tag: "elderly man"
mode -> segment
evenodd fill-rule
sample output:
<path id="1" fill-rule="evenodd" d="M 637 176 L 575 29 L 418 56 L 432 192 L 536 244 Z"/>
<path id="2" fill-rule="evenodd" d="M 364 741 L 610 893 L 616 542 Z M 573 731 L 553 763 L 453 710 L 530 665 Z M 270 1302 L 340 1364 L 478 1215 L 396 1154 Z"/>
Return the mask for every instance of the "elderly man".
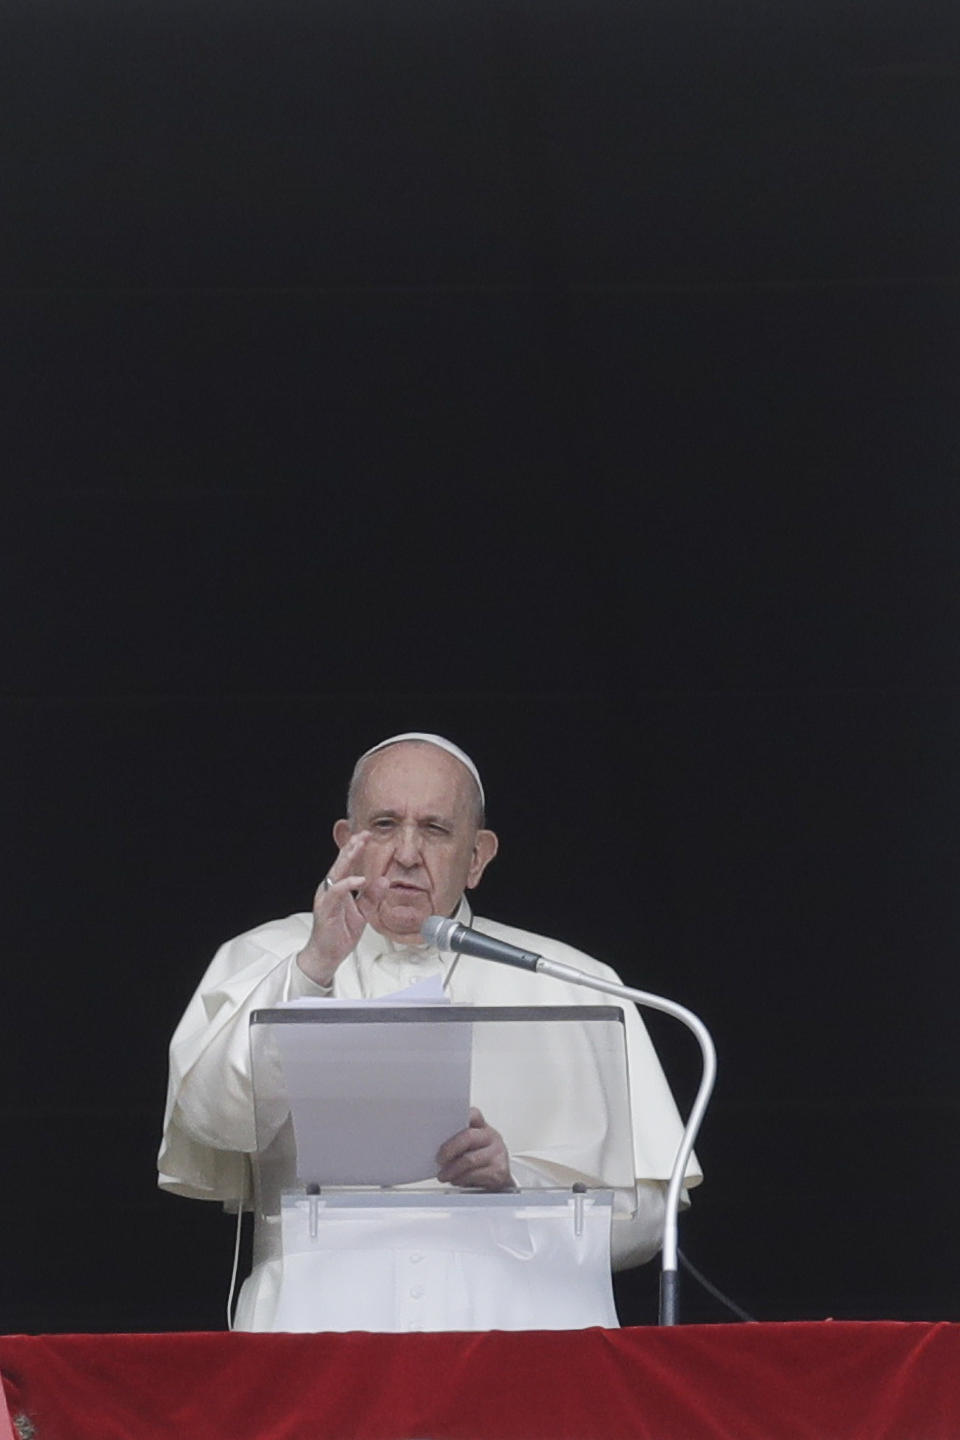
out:
<path id="1" fill-rule="evenodd" d="M 218 951 L 173 1037 L 164 1136 L 158 1161 L 161 1187 L 193 1197 L 237 1201 L 249 1194 L 249 1156 L 256 1150 L 248 1037 L 250 1013 L 299 997 L 369 999 L 396 992 L 418 979 L 438 974 L 452 1001 L 478 1005 L 577 1005 L 600 1003 L 596 994 L 558 981 L 434 950 L 421 943 L 421 925 L 431 915 L 452 916 L 502 940 L 615 980 L 611 969 L 557 942 L 471 916 L 464 893 L 475 888 L 498 849 L 497 836 L 484 826 L 484 797 L 479 775 L 471 759 L 444 737 L 411 732 L 382 742 L 360 757 L 351 780 L 346 816 L 332 828 L 338 854 L 315 894 L 312 912 L 267 924 L 229 942 Z M 437 1183 L 494 1191 L 594 1180 L 556 1157 L 576 1153 L 568 1132 L 578 1125 L 576 1074 L 566 1076 L 568 1091 L 551 1094 L 548 1111 L 536 1114 L 534 1101 L 517 1094 L 511 1123 L 520 1149 L 511 1154 L 502 1134 L 508 1117 L 472 1110 L 468 1127 L 448 1139 L 437 1154 Z M 625 1006 L 639 1200 L 636 1216 L 615 1223 L 611 1254 L 615 1267 L 641 1263 L 658 1251 L 662 1230 L 664 1190 L 682 1130 L 669 1089 L 636 1009 Z M 275 1285 L 267 1274 L 277 1255 L 255 1240 L 255 1270 L 245 1286 L 237 1322 L 245 1328 L 269 1328 Z M 697 1184 L 700 1176 L 691 1168 L 686 1183 Z M 552 1148 L 546 1130 L 564 1142 Z"/>

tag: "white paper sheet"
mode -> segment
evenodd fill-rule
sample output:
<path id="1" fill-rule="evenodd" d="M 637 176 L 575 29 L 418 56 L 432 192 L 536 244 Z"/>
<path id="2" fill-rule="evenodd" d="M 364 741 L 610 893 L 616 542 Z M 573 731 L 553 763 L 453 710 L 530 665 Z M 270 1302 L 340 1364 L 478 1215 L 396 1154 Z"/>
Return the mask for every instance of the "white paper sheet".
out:
<path id="1" fill-rule="evenodd" d="M 473 1024 L 371 1019 L 362 1023 L 277 1024 L 274 1029 L 291 1107 L 297 1150 L 298 1180 L 307 1185 L 393 1185 L 423 1181 L 436 1176 L 436 1154 L 441 1144 L 468 1125 Z M 425 981 L 426 993 L 417 986 L 378 1001 L 319 1001 L 319 1005 L 338 1010 L 371 1010 L 412 1004 L 447 1003 L 446 996 L 430 997 L 431 981 Z"/>
<path id="2" fill-rule="evenodd" d="M 331 997 L 300 997 L 294 1000 L 281 1002 L 276 1008 L 348 1008 L 376 1006 L 394 1006 L 406 1004 L 450 1004 L 449 997 L 443 988 L 441 975 L 432 975 L 424 979 L 413 983 L 404 989 L 382 996 L 370 999 L 338 999 Z"/>

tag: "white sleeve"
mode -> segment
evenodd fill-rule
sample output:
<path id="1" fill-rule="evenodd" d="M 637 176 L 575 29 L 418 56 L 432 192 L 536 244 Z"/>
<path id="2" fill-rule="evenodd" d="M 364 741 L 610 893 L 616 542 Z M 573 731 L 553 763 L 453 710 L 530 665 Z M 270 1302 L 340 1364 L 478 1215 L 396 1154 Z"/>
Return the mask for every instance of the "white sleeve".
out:
<path id="1" fill-rule="evenodd" d="M 270 1007 L 297 994 L 321 993 L 294 962 L 309 931 L 295 922 L 308 917 L 295 917 L 238 938 L 220 948 L 189 1004 L 171 1042 L 169 1080 L 163 1139 L 158 1160 L 160 1187 L 195 1198 L 228 1200 L 247 1193 L 249 1167 L 246 1158 L 256 1147 L 249 1046 L 249 1017 L 253 1010 Z"/>
<path id="2" fill-rule="evenodd" d="M 614 1271 L 631 1268 L 645 1263 L 658 1253 L 662 1246 L 667 1186 L 666 1182 L 639 1180 L 637 1184 L 637 1211 L 633 1217 L 614 1214 L 611 1227 L 611 1263 Z"/>

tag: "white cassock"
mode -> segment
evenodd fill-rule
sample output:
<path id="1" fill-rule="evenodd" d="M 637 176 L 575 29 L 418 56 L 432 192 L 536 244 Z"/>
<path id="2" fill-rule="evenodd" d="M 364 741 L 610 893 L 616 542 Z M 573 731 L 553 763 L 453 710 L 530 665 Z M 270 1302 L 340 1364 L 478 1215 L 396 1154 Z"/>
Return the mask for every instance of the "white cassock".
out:
<path id="1" fill-rule="evenodd" d="M 189 1197 L 234 1202 L 250 1195 L 250 1156 L 257 1150 L 249 1041 L 249 1015 L 292 999 L 325 994 L 295 964 L 311 933 L 312 915 L 304 913 L 263 925 L 226 943 L 218 950 L 173 1036 L 164 1131 L 158 1162 L 160 1187 Z M 545 1085 L 521 1084 L 491 1072 L 474 1089 L 472 1100 L 506 1141 L 515 1178 L 523 1188 L 602 1184 L 603 1117 L 596 1118 L 596 1076 L 587 1047 L 557 1056 L 538 1073 L 551 1077 Z M 336 971 L 333 993 L 337 999 L 377 998 L 439 973 L 452 1002 L 479 1006 L 578 1006 L 616 1003 L 609 996 L 534 973 L 426 948 L 398 946 L 367 926 L 357 946 Z M 636 1217 L 614 1219 L 612 1248 L 615 1267 L 642 1263 L 658 1251 L 662 1234 L 664 1194 L 682 1134 L 680 1118 L 654 1048 L 634 1005 L 624 1009 L 638 1203 Z M 258 1219 L 254 1240 L 254 1266 L 238 1301 L 237 1329 L 295 1328 L 276 1324 L 283 1265 L 279 1227 Z M 423 1327 L 393 1313 L 391 1297 L 310 1328 L 345 1329 L 460 1328 L 545 1328 L 500 1319 L 494 1310 L 457 1311 Z M 507 943 L 615 982 L 614 970 L 560 942 L 483 919 L 472 920 L 465 900 L 455 918 Z M 687 1189 L 701 1182 L 696 1157 L 691 1157 L 686 1176 Z M 351 1292 L 360 1293 L 354 1255 Z M 457 1288 L 471 1289 L 469 1278 Z"/>

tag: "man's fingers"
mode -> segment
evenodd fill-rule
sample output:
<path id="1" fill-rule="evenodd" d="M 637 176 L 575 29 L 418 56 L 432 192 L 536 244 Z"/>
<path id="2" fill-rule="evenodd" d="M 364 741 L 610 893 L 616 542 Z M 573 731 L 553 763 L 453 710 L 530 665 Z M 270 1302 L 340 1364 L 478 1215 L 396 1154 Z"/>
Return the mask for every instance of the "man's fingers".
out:
<path id="1" fill-rule="evenodd" d="M 479 1149 L 488 1144 L 496 1132 L 490 1130 L 489 1136 L 484 1135 L 479 1129 L 472 1127 L 461 1131 L 443 1144 L 437 1154 L 437 1163 L 441 1167 L 452 1163 L 468 1152 Z M 484 1126 L 484 1130 L 489 1128 Z"/>
<path id="2" fill-rule="evenodd" d="M 360 889 L 365 883 L 365 877 L 361 875 L 348 875 L 335 880 L 328 875 L 321 883 L 316 893 L 316 898 L 320 901 L 325 895 L 332 894 L 342 897 L 344 893 Z"/>
<path id="3" fill-rule="evenodd" d="M 478 1148 L 471 1148 L 451 1157 L 442 1163 L 438 1171 L 438 1178 L 446 1183 L 457 1183 L 452 1177 L 470 1176 L 486 1168 L 495 1158 L 496 1148 L 492 1143 Z"/>
<path id="4" fill-rule="evenodd" d="M 356 868 L 355 863 L 362 852 L 370 835 L 370 831 L 361 831 L 351 837 L 339 852 L 328 872 L 327 877 L 332 886 L 347 878 L 353 878 L 352 871 Z"/>
<path id="5" fill-rule="evenodd" d="M 506 1188 L 512 1184 L 509 1157 L 501 1134 L 486 1123 L 480 1111 L 474 1108 L 471 1112 L 468 1127 L 446 1141 L 437 1154 L 437 1177 L 442 1183 L 494 1190 Z"/>
<path id="6" fill-rule="evenodd" d="M 437 1177 L 442 1183 L 466 1187 L 496 1190 L 505 1188 L 512 1183 L 508 1158 L 504 1147 L 499 1144 L 491 1144 L 480 1149 L 469 1151 L 439 1170 Z"/>
<path id="7" fill-rule="evenodd" d="M 389 886 L 389 882 L 382 876 L 372 880 L 364 880 L 356 899 L 358 909 L 365 920 L 370 921 L 375 918 L 376 912 Z"/>

